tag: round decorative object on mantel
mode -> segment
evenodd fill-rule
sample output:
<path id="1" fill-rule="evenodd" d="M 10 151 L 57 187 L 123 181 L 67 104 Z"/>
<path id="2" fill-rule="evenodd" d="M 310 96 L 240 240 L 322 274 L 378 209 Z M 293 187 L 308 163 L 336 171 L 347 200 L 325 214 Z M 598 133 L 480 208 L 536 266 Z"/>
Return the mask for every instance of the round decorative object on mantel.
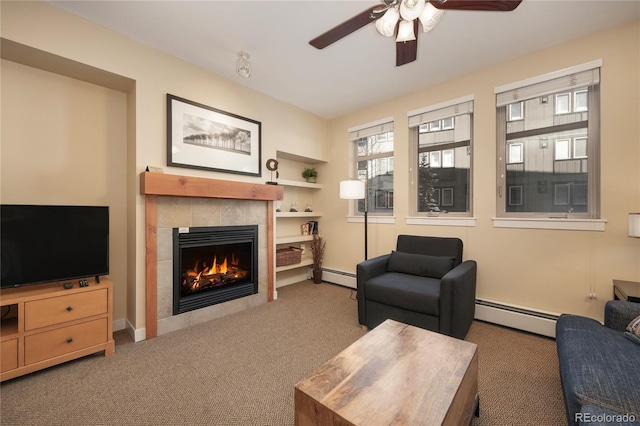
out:
<path id="1" fill-rule="evenodd" d="M 279 177 L 279 172 L 277 171 L 279 162 L 275 159 L 268 159 L 266 163 L 266 167 L 271 173 L 271 180 L 265 183 L 273 185 L 277 185 L 277 182 L 273 181 L 273 173 L 275 170 L 277 180 Z"/>

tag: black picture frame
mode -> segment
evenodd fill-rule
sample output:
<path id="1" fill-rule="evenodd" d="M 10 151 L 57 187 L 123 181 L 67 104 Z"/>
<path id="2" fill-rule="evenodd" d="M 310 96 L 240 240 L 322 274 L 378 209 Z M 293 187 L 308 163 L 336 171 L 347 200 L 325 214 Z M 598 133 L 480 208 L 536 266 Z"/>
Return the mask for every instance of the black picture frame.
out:
<path id="1" fill-rule="evenodd" d="M 167 93 L 167 166 L 172 166 L 261 177 L 261 122 L 172 95 Z"/>

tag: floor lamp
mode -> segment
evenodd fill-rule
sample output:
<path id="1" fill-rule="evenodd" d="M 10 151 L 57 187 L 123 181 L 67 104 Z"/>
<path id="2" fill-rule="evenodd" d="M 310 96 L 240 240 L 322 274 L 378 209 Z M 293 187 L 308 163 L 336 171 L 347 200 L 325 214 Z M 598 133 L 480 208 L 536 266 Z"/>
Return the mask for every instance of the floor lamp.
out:
<path id="1" fill-rule="evenodd" d="M 368 230 L 367 209 L 368 211 L 366 192 L 366 183 L 363 181 L 355 179 L 340 181 L 340 199 L 353 199 L 355 200 L 364 199 L 364 259 L 368 260 L 367 251 L 368 244 L 367 239 Z"/>

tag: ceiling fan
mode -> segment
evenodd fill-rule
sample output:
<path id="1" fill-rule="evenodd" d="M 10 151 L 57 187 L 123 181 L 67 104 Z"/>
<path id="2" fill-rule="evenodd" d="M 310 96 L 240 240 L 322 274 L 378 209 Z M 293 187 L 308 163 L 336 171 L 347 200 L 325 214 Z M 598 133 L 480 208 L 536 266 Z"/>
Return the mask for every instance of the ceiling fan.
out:
<path id="1" fill-rule="evenodd" d="M 310 41 L 310 44 L 318 49 L 323 49 L 368 24 L 375 21 L 376 28 L 379 33 L 388 37 L 396 36 L 396 67 L 415 61 L 417 57 L 417 42 L 416 35 L 420 22 L 424 32 L 428 32 L 437 25 L 445 10 L 488 11 L 513 11 L 523 0 L 382 0 L 383 4 L 371 7 Z"/>

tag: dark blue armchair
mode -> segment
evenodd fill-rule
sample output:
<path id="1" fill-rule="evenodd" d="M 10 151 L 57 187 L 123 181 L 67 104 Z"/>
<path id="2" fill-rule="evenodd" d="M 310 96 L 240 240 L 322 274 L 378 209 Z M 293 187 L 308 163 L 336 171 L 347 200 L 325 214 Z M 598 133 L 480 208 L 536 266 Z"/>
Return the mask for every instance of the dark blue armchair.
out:
<path id="1" fill-rule="evenodd" d="M 388 319 L 394 320 L 462 339 L 466 336 L 475 314 L 475 302 L 477 263 L 472 260 L 462 261 L 463 243 L 459 238 L 449 238 L 399 235 L 397 241 L 397 249 L 392 253 L 367 260 L 357 265 L 357 291 L 359 323 L 371 329 Z"/>

